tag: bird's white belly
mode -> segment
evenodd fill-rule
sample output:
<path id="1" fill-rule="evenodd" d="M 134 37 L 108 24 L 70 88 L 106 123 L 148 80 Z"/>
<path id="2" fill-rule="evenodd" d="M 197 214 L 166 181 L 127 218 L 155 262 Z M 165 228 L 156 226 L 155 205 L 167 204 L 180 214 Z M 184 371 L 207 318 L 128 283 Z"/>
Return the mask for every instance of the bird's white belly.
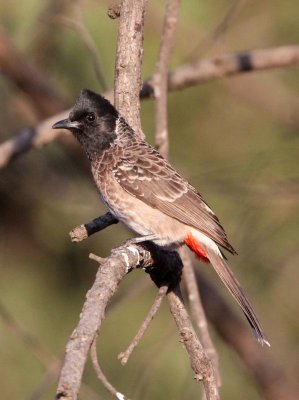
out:
<path id="1" fill-rule="evenodd" d="M 127 227 L 141 236 L 150 235 L 155 235 L 159 239 L 154 241 L 160 245 L 168 245 L 182 243 L 189 229 L 186 225 L 156 209 L 149 206 L 144 202 L 129 194 L 115 181 L 109 183 L 109 187 L 106 186 L 105 189 L 100 191 L 101 198 L 111 213 L 119 220 L 124 223 Z"/>

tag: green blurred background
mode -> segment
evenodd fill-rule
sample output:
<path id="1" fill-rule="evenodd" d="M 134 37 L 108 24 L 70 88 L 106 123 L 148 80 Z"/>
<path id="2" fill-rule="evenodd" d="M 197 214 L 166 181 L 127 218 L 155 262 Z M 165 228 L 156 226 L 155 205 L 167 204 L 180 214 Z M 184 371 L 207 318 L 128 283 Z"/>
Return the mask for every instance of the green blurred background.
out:
<path id="1" fill-rule="evenodd" d="M 170 159 L 177 169 L 197 187 L 220 218 L 239 256 L 230 259 L 233 268 L 251 298 L 271 343 L 271 351 L 287 374 L 295 379 L 299 374 L 299 324 L 298 320 L 299 200 L 299 103 L 297 95 L 299 87 L 298 69 L 289 68 L 224 79 L 169 94 Z M 129 233 L 121 225 L 115 225 L 79 244 L 71 244 L 68 233 L 73 227 L 104 213 L 91 178 L 56 142 L 47 147 L 29 152 L 0 172 L 1 227 L 0 258 L 0 300 L 16 321 L 41 343 L 40 353 L 32 349 L 32 342 L 22 334 L 14 334 L 6 321 L 0 319 L 0 385 L 2 398 L 29 399 L 40 384 L 52 356 L 60 357 L 70 334 L 77 322 L 86 292 L 93 282 L 97 265 L 87 257 L 90 252 L 105 256 L 128 237 Z M 111 306 L 100 337 L 99 352 L 103 369 L 118 389 L 134 399 L 196 399 L 200 390 L 194 381 L 187 356 L 178 340 L 177 331 L 165 303 L 126 367 L 121 367 L 116 354 L 125 349 L 141 323 L 154 298 L 156 290 L 142 271 L 135 271 L 124 280 Z M 299 1 L 239 1 L 237 13 L 216 42 L 211 40 L 216 28 L 233 3 L 228 0 L 203 1 L 182 1 L 177 42 L 173 57 L 173 67 L 204 57 L 236 51 L 299 43 Z M 1 23 L 20 50 L 38 66 L 54 89 L 72 105 L 82 86 L 101 92 L 89 54 L 77 33 L 57 22 L 55 14 L 74 17 L 73 2 L 24 0 L 0 3 Z M 108 1 L 83 1 L 84 22 L 99 48 L 105 77 L 112 89 L 118 21 L 107 18 Z M 37 121 L 25 97 L 6 76 L 0 76 L 0 135 L 2 141 Z M 223 382 L 222 399 L 258 400 L 262 398 L 247 371 L 235 354 L 222 343 L 211 328 L 219 354 Z M 150 0 L 147 5 L 143 78 L 151 75 L 157 58 L 164 3 Z M 142 105 L 142 122 L 149 141 L 154 141 L 153 103 L 145 100 Z M 84 382 L 98 393 L 100 398 L 111 398 L 97 381 L 89 363 L 84 374 Z M 46 377 L 41 399 L 53 399 L 57 377 Z M 233 301 L 219 283 L 219 288 L 234 308 Z M 81 398 L 94 398 L 86 388 Z"/>

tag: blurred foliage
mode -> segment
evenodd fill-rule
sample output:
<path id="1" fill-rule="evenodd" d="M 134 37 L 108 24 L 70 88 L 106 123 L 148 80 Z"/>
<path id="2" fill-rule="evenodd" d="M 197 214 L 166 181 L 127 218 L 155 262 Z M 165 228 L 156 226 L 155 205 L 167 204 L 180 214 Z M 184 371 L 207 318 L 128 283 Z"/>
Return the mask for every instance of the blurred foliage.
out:
<path id="1" fill-rule="evenodd" d="M 171 94 L 169 98 L 169 118 L 172 162 L 200 191 L 218 214 L 239 254 L 231 263 L 253 302 L 272 344 L 271 350 L 289 375 L 298 378 L 299 368 L 298 280 L 299 240 L 299 179 L 298 156 L 299 152 L 298 115 L 292 115 L 299 86 L 298 70 L 285 69 L 220 80 Z M 75 226 L 88 221 L 104 212 L 91 180 L 56 143 L 45 148 L 29 152 L 0 173 L 1 224 L 0 283 L 1 301 L 22 327 L 37 338 L 54 355 L 61 355 L 67 340 L 77 321 L 86 292 L 92 283 L 97 265 L 87 258 L 90 251 L 104 256 L 128 237 L 129 233 L 118 224 L 77 245 L 71 244 L 67 232 Z M 141 270 L 126 277 L 112 305 L 99 340 L 99 351 L 104 371 L 119 390 L 136 399 L 198 399 L 198 385 L 193 381 L 187 357 L 178 341 L 177 332 L 166 305 L 160 310 L 145 337 L 126 367 L 121 367 L 116 355 L 127 346 L 143 319 L 155 295 L 155 290 Z M 210 37 L 233 2 L 229 0 L 202 2 L 183 1 L 173 66 L 204 56 L 234 51 L 296 43 L 298 39 L 299 6 L 297 1 L 246 1 L 221 37 L 201 54 L 201 44 Z M 25 0 L 0 3 L 1 22 L 17 45 L 44 73 L 52 86 L 72 104 L 82 86 L 100 91 L 89 54 L 77 33 L 55 22 L 55 14 L 74 15 L 73 2 Z M 3 398 L 28 398 L 40 381 L 46 369 L 28 345 L 0 319 L 1 335 L 1 394 Z M 83 3 L 84 20 L 100 51 L 104 74 L 112 88 L 118 22 L 105 16 L 109 2 L 89 0 Z M 236 398 L 235 393 L 242 393 L 242 400 L 256 400 L 261 398 L 247 372 L 235 355 L 215 337 L 220 356 L 223 379 L 222 399 Z M 4 140 L 32 122 L 21 103 L 27 100 L 5 76 L 0 76 L 0 136 Z M 156 0 L 147 4 L 143 72 L 145 78 L 152 73 L 158 51 L 164 3 Z M 142 106 L 143 128 L 153 144 L 153 103 L 146 100 Z M 89 364 L 83 379 L 104 398 L 111 398 L 98 382 Z M 43 399 L 52 399 L 56 382 L 46 389 Z"/>

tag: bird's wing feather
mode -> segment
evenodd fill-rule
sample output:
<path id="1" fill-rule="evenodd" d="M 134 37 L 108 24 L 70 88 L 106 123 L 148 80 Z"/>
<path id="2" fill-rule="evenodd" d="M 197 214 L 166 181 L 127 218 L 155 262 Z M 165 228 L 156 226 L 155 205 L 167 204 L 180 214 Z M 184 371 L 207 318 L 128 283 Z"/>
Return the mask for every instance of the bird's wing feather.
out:
<path id="1" fill-rule="evenodd" d="M 143 201 L 150 206 L 157 209 L 187 225 L 193 226 L 230 252 L 235 253 L 235 251 L 229 243 L 225 232 L 218 219 L 213 212 L 203 200 L 200 194 L 178 174 L 164 158 L 153 148 L 145 142 L 134 143 L 128 148 L 122 149 L 122 153 L 113 169 L 114 176 L 121 186 L 130 194 Z"/>

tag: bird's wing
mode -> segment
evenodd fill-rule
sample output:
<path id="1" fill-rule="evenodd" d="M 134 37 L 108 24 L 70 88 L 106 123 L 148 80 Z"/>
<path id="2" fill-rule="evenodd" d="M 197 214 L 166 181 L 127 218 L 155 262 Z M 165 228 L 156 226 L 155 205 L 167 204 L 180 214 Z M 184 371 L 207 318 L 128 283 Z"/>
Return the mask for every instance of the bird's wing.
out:
<path id="1" fill-rule="evenodd" d="M 218 219 L 210 208 L 203 200 L 200 194 L 174 170 L 168 162 L 153 148 L 145 142 L 131 143 L 131 146 L 122 150 L 122 153 L 113 169 L 114 176 L 120 185 L 129 193 L 144 202 L 151 207 L 155 208 L 187 225 L 193 226 L 223 247 L 232 253 L 237 253 L 229 243 L 225 232 Z"/>

